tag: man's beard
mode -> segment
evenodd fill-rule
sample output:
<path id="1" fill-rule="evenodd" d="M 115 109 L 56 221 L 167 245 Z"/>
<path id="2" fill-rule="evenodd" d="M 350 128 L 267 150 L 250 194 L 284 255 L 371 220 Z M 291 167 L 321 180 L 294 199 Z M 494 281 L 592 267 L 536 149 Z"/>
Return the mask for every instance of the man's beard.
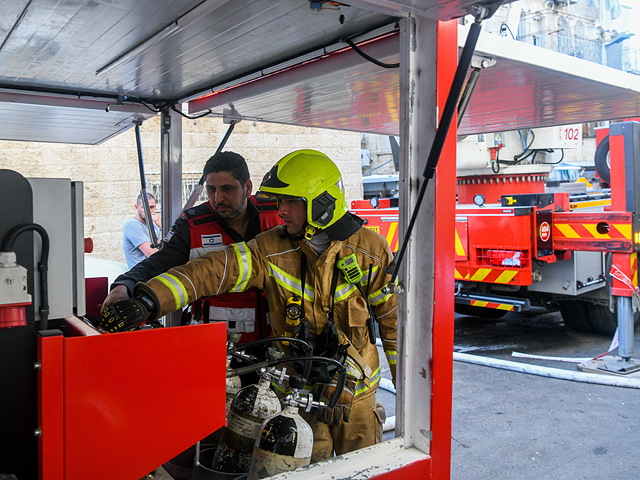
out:
<path id="1" fill-rule="evenodd" d="M 228 214 L 227 215 L 222 217 L 222 218 L 229 219 L 233 219 L 237 217 L 242 213 L 243 209 L 242 207 L 232 211 Z"/>

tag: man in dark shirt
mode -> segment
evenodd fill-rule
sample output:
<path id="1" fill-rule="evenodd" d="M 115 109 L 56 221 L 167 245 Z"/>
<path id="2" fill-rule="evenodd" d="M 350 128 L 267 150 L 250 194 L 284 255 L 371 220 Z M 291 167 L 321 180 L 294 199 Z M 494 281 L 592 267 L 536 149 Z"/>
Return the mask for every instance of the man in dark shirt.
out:
<path id="1" fill-rule="evenodd" d="M 281 223 L 275 202 L 259 200 L 252 196 L 252 185 L 245 159 L 239 154 L 227 151 L 216 154 L 207 161 L 204 171 L 208 201 L 185 211 L 176 221 L 171 230 L 162 242 L 160 250 L 117 278 L 111 287 L 111 291 L 103 303 L 102 308 L 117 301 L 130 298 L 135 284 L 146 281 L 207 252 L 223 249 L 229 244 L 251 240 L 259 233 Z M 241 343 L 267 336 L 270 332 L 266 316 L 267 307 L 264 295 L 255 288 L 241 293 L 232 293 L 199 299 L 191 305 L 191 314 L 186 316 L 184 323 L 195 323 L 213 321 L 226 321 L 228 331 L 242 334 Z"/>

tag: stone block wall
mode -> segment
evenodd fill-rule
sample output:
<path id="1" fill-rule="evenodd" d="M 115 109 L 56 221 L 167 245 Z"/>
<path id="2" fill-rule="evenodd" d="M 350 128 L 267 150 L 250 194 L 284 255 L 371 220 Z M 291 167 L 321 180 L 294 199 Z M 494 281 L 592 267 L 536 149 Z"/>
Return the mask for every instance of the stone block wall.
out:
<path id="1" fill-rule="evenodd" d="M 84 202 L 85 236 L 94 239 L 94 249 L 92 256 L 123 262 L 122 243 L 122 228 L 126 220 L 135 214 L 134 205 L 141 188 L 134 130 L 130 130 L 97 146 L 0 141 L 0 168 L 14 170 L 26 177 L 65 178 L 84 182 Z M 360 134 L 349 132 L 242 121 L 236 126 L 225 147 L 244 156 L 248 164 L 255 190 L 266 172 L 280 158 L 296 149 L 309 148 L 320 150 L 334 160 L 343 174 L 347 201 L 362 198 L 362 178 L 360 164 Z M 221 119 L 203 118 L 196 121 L 183 119 L 183 172 L 201 173 L 205 162 L 214 153 L 228 127 Z M 160 172 L 160 117 L 153 117 L 140 126 L 146 175 Z"/>

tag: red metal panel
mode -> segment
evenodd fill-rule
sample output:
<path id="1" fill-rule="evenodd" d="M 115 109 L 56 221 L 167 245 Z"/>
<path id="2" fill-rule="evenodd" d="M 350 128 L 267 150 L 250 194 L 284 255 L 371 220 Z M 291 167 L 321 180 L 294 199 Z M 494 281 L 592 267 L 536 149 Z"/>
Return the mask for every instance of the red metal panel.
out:
<path id="1" fill-rule="evenodd" d="M 431 415 L 432 438 L 431 449 L 431 462 L 420 462 L 408 471 L 400 470 L 395 472 L 395 476 L 386 478 L 421 478 L 450 479 L 453 349 L 454 311 L 454 279 L 455 251 L 453 247 L 455 240 L 456 126 L 455 116 L 447 136 L 435 178 L 435 240 L 434 251 L 435 267 L 434 290 L 432 392 Z M 457 64 L 458 55 L 457 42 L 457 21 L 453 20 L 448 22 L 439 22 L 437 29 L 437 102 L 440 112 L 443 112 Z M 430 465 L 432 474 L 428 475 L 426 468 Z"/>
<path id="2" fill-rule="evenodd" d="M 627 210 L 626 186 L 625 171 L 625 166 L 624 135 L 609 135 L 610 161 L 610 183 L 612 195 L 611 202 L 611 210 L 623 212 Z"/>
<path id="3" fill-rule="evenodd" d="M 418 480 L 432 478 L 430 469 L 431 465 L 431 461 L 428 457 L 422 460 L 406 465 L 399 469 L 389 472 L 371 477 L 373 479 L 398 480 L 406 480 L 412 478 Z M 441 477 L 433 476 L 437 479 L 445 477 Z"/>
<path id="4" fill-rule="evenodd" d="M 226 331 L 224 323 L 149 330 L 85 337 L 65 338 L 64 359 L 65 476 L 66 480 L 107 479 L 138 479 L 223 425 L 225 420 L 225 359 Z"/>
<path id="5" fill-rule="evenodd" d="M 396 252 L 398 248 L 398 208 L 371 208 L 357 209 L 351 208 L 350 212 L 364 219 L 366 227 L 382 235 L 387 241 L 392 251 Z M 352 202 L 353 207 L 356 201 Z M 360 201 L 368 203 L 366 201 Z"/>
<path id="6" fill-rule="evenodd" d="M 63 443 L 64 435 L 63 414 L 63 337 L 61 333 L 59 335 L 42 337 L 38 334 L 38 360 L 41 366 L 38 372 L 38 424 L 42 433 L 38 440 L 39 474 L 40 480 L 57 480 L 65 478 L 64 471 L 64 447 Z"/>
<path id="7" fill-rule="evenodd" d="M 468 215 L 469 233 L 469 244 L 474 248 L 487 248 L 521 250 L 530 250 L 532 245 L 532 224 L 531 217 L 527 215 L 523 216 L 516 216 L 508 214 L 502 214 L 503 209 L 486 209 L 486 214 L 475 216 Z M 471 251 L 470 256 L 475 255 Z"/>
<path id="8" fill-rule="evenodd" d="M 612 258 L 612 262 L 613 266 L 612 271 L 612 287 L 611 294 L 615 296 L 622 296 L 631 297 L 633 294 L 632 287 L 637 287 L 637 254 L 617 253 L 613 253 Z"/>
<path id="9" fill-rule="evenodd" d="M 609 128 L 607 127 L 605 128 L 597 128 L 596 131 L 596 145 L 599 145 L 602 140 L 609 134 Z"/>

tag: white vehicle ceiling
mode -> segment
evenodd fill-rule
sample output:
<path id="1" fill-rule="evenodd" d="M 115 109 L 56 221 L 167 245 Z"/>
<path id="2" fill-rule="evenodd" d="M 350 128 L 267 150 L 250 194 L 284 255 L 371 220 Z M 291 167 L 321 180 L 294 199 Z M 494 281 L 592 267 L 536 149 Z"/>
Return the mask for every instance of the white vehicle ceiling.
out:
<path id="1" fill-rule="evenodd" d="M 299 0 L 18 0 L 0 2 L 0 139 L 98 144 L 165 107 L 188 101 L 190 114 L 212 113 L 219 116 L 230 109 L 247 118 L 275 122 L 388 134 L 398 134 L 399 70 L 377 66 L 355 53 L 344 39 L 362 46 L 362 50 L 383 63 L 398 63 L 397 20 L 412 12 L 442 21 L 463 16 L 475 1 L 469 0 L 358 0 L 343 4 L 338 2 Z M 580 114 L 598 119 L 640 116 L 638 101 L 627 101 L 640 90 L 622 71 L 599 78 L 611 100 L 607 105 L 594 105 L 593 82 L 585 75 L 577 81 L 569 77 L 576 74 L 575 68 L 548 68 L 542 59 L 530 64 L 531 55 L 497 52 L 481 41 L 478 46 L 498 62 L 482 73 L 460 132 L 480 132 L 486 123 L 500 130 L 574 122 L 571 105 L 579 104 Z M 503 92 L 516 87 L 525 93 L 515 102 L 511 92 L 506 102 Z"/>

